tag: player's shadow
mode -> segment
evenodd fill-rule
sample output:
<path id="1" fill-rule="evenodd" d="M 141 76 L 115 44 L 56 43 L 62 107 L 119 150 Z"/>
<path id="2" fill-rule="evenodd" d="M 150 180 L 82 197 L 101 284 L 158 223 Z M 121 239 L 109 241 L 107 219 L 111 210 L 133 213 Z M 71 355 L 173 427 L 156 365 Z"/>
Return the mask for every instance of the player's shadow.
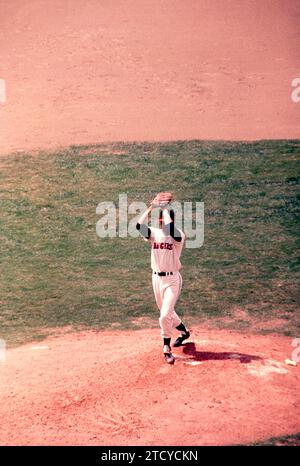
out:
<path id="1" fill-rule="evenodd" d="M 191 342 L 187 342 L 182 345 L 183 351 L 184 354 L 189 356 L 189 359 L 196 361 L 220 360 L 238 360 L 242 363 L 248 363 L 254 360 L 261 360 L 261 357 L 252 355 L 234 352 L 215 352 L 197 351 L 195 343 Z"/>

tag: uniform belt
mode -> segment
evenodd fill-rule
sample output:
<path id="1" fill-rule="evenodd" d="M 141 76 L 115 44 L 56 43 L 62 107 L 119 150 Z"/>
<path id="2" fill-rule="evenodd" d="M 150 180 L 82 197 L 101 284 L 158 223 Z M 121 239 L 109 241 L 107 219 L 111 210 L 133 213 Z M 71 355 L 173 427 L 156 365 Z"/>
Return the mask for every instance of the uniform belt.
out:
<path id="1" fill-rule="evenodd" d="M 173 272 L 155 272 L 154 270 L 154 274 L 157 274 L 159 276 L 164 276 L 173 275 Z"/>

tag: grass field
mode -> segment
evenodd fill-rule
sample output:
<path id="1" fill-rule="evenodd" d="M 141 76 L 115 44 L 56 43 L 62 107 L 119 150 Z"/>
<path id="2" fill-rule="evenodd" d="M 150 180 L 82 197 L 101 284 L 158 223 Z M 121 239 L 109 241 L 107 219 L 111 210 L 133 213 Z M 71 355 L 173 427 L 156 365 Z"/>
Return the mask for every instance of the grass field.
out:
<path id="1" fill-rule="evenodd" d="M 287 324 L 275 330 L 294 337 L 300 334 L 299 299 L 296 280 L 299 267 L 297 248 L 299 225 L 299 165 L 300 141 L 262 141 L 253 143 L 179 142 L 170 143 L 109 144 L 75 147 L 55 153 L 13 154 L 1 159 L 1 289 L 0 337 L 13 346 L 29 340 L 42 338 L 58 327 L 68 326 L 74 329 L 85 327 L 100 328 L 137 328 L 152 322 L 157 325 L 158 314 L 151 289 L 150 252 L 147 244 L 139 238 L 100 239 L 96 234 L 96 206 L 103 201 L 118 201 L 119 193 L 128 193 L 128 201 L 146 201 L 160 190 L 171 190 L 179 201 L 205 201 L 205 240 L 202 249 L 184 249 L 182 258 L 184 285 L 178 309 L 180 314 L 191 322 L 207 320 L 214 325 L 225 325 L 249 331 L 253 320 L 281 319 Z M 259 330 L 267 332 L 274 330 L 271 326 Z"/>
<path id="2" fill-rule="evenodd" d="M 257 442 L 246 445 L 247 446 L 300 446 L 300 433 L 297 433 L 297 434 L 286 436 L 274 438 L 269 439 L 263 442 Z"/>

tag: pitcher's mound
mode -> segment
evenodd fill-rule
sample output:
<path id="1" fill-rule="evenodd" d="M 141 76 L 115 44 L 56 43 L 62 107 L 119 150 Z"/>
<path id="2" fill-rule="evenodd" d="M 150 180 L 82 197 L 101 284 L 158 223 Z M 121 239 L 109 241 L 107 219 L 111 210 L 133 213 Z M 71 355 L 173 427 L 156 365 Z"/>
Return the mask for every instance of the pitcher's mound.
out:
<path id="1" fill-rule="evenodd" d="M 297 406 L 299 383 L 299 367 L 285 365 L 285 359 L 290 358 L 293 350 L 291 338 L 272 335 L 267 336 L 240 334 L 231 331 L 193 328 L 190 339 L 180 348 L 173 349 L 177 360 L 173 366 L 165 364 L 162 356 L 159 330 L 86 332 L 61 336 L 7 351 L 6 362 L 0 364 L 0 412 L 1 416 L 0 435 L 0 444 L 5 445 L 188 445 L 215 445 L 247 443 L 300 431 L 299 411 Z"/>

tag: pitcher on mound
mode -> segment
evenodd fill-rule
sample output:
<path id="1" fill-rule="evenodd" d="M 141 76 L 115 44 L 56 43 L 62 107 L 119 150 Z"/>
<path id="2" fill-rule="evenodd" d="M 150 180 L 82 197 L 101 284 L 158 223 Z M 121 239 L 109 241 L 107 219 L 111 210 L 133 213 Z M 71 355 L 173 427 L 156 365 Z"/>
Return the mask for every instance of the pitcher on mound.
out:
<path id="1" fill-rule="evenodd" d="M 160 316 L 159 320 L 163 342 L 163 352 L 165 361 L 170 364 L 174 364 L 175 359 L 171 351 L 171 340 L 174 327 L 181 333 L 173 344 L 174 347 L 181 346 L 184 340 L 188 339 L 190 335 L 189 331 L 185 326 L 175 311 L 175 306 L 181 292 L 182 282 L 182 278 L 179 271 L 181 267 L 180 258 L 185 239 L 184 233 L 175 227 L 175 211 L 169 208 L 169 203 L 172 199 L 172 193 L 159 193 L 150 204 L 146 211 L 140 217 L 136 227 L 145 240 L 150 243 L 151 247 L 152 284 L 156 302 L 160 312 Z M 150 227 L 144 223 L 153 208 L 159 208 L 159 228 Z"/>

